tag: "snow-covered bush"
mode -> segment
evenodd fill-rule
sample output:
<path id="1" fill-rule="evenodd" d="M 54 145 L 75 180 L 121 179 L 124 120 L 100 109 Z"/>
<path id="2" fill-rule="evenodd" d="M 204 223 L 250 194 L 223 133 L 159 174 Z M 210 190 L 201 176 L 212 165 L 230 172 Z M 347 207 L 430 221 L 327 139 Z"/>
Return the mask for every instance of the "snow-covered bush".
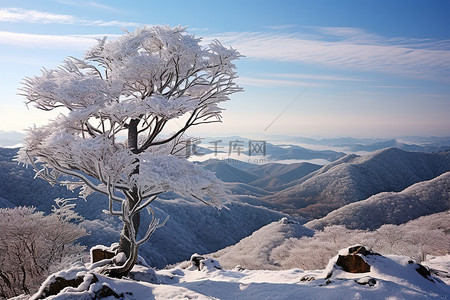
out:
<path id="1" fill-rule="evenodd" d="M 273 250 L 271 257 L 280 264 L 282 269 L 298 268 L 311 270 L 324 268 L 326 264 L 335 254 L 340 249 L 356 244 L 365 244 L 377 252 L 384 254 L 391 254 L 408 256 L 418 262 L 423 262 L 428 254 L 435 255 L 444 255 L 450 253 L 450 235 L 448 232 L 449 226 L 445 229 L 441 228 L 432 228 L 420 225 L 427 221 L 424 220 L 441 219 L 449 213 L 441 213 L 425 217 L 410 222 L 402 225 L 395 225 L 387 224 L 374 231 L 353 230 L 340 226 L 334 226 L 326 227 L 322 230 L 315 233 L 313 237 L 303 237 L 300 239 L 289 239 Z"/>
<path id="2" fill-rule="evenodd" d="M 52 214 L 48 215 L 38 212 L 32 207 L 18 207 L 10 209 L 0 209 L 0 297 L 8 298 L 24 293 L 29 294 L 35 292 L 46 277 L 58 269 L 66 268 L 74 262 L 82 259 L 84 247 L 73 243 L 79 238 L 86 235 L 86 231 L 77 225 L 68 221 L 80 218 L 76 214 L 70 211 L 70 204 L 65 205 L 65 200 L 57 199 L 57 205 Z"/>
<path id="3" fill-rule="evenodd" d="M 445 255 L 450 253 L 450 211 L 419 218 L 402 225 L 387 224 L 374 231 L 348 229 L 343 226 L 337 225 L 326 227 L 322 230 L 316 231 L 312 234 L 307 234 L 307 228 L 303 227 L 303 234 L 292 234 L 292 228 L 281 226 L 276 222 L 268 225 L 255 232 L 235 245 L 225 248 L 211 255 L 218 259 L 224 268 L 233 269 L 237 264 L 247 269 L 288 269 L 299 268 L 305 270 L 314 270 L 324 268 L 332 257 L 341 249 L 356 244 L 366 245 L 378 253 L 384 254 L 405 255 L 418 262 L 424 261 L 427 255 Z"/>

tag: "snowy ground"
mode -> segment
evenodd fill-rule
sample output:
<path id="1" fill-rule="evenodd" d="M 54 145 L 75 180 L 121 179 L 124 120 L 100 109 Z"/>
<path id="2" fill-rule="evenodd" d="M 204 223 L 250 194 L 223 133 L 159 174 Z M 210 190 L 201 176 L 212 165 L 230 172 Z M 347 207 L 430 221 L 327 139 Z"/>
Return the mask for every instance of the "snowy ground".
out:
<path id="1" fill-rule="evenodd" d="M 308 299 L 450 299 L 450 286 L 435 277 L 425 278 L 416 271 L 418 265 L 410 262 L 408 257 L 400 256 L 388 256 L 370 255 L 363 258 L 371 267 L 370 272 L 360 273 L 349 273 L 344 271 L 336 265 L 337 256 L 331 260 L 326 269 L 315 271 L 304 271 L 297 269 L 278 271 L 256 270 L 245 270 L 238 267 L 233 270 L 222 270 L 218 261 L 208 258 L 199 261 L 198 265 L 186 262 L 170 269 L 156 271 L 143 266 L 136 266 L 130 278 L 118 280 L 109 278 L 96 274 L 99 281 L 90 285 L 82 284 L 77 288 L 69 288 L 57 295 L 46 299 L 93 299 L 95 294 L 103 287 L 107 286 L 125 299 Z M 450 256 L 433 258 L 433 266 L 443 269 L 449 266 Z M 80 268 L 70 272 L 66 272 L 62 275 L 69 278 L 75 274 L 88 274 L 87 269 Z M 111 295 L 108 299 L 114 299 Z"/>
<path id="2" fill-rule="evenodd" d="M 430 268 L 434 271 L 435 275 L 440 276 L 441 279 L 448 285 L 450 285 L 450 255 L 448 254 L 444 256 L 427 256 L 426 262 L 423 264 Z"/>

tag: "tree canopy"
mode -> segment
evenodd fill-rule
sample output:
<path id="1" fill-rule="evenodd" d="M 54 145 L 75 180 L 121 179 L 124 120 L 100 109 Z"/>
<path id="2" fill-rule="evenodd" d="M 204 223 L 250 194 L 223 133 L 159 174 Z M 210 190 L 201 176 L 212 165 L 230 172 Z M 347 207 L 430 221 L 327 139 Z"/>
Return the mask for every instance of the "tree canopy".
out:
<path id="1" fill-rule="evenodd" d="M 53 183 L 62 183 L 70 189 L 81 188 L 80 195 L 86 197 L 94 191 L 108 195 L 110 200 L 108 212 L 122 218 L 129 232 L 137 232 L 138 223 L 132 226 L 133 218 L 161 193 L 172 191 L 184 196 L 215 204 L 225 196 L 221 183 L 214 174 L 188 161 L 184 150 L 190 140 L 184 133 L 189 127 L 221 121 L 220 103 L 229 100 L 230 95 L 241 90 L 234 81 L 237 77 L 233 61 L 242 56 L 236 50 L 224 47 L 217 40 L 204 47 L 200 39 L 188 34 L 183 27 L 154 26 L 139 28 L 113 40 L 103 38 L 81 58 L 68 57 L 59 68 L 52 70 L 43 69 L 40 76 L 25 78 L 22 91 L 28 103 L 43 111 L 59 110 L 59 116 L 46 125 L 29 129 L 24 146 L 19 152 L 18 161 L 35 166 L 38 175 Z M 176 129 L 171 132 L 166 132 L 171 122 Z M 120 210 L 116 209 L 115 202 L 120 204 Z"/>

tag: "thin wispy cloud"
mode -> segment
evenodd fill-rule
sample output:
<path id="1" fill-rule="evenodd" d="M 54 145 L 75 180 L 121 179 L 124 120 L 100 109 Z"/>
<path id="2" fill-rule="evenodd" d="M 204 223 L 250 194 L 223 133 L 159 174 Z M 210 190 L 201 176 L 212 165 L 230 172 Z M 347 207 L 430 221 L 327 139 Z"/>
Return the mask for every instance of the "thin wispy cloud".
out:
<path id="1" fill-rule="evenodd" d="M 113 13 L 123 13 L 123 10 L 118 9 L 114 7 L 104 4 L 92 1 L 83 1 L 63 0 L 53 0 L 56 2 L 65 5 L 79 7 L 91 7 L 99 10 L 112 12 Z"/>
<path id="2" fill-rule="evenodd" d="M 342 39 L 348 41 L 359 43 L 368 43 L 366 42 L 374 43 L 386 40 L 375 34 L 369 33 L 359 28 L 349 27 L 327 27 L 309 26 L 309 28 L 316 32 L 321 34 L 321 37 L 330 36 Z"/>
<path id="3" fill-rule="evenodd" d="M 286 86 L 295 87 L 322 87 L 326 85 L 320 83 L 313 83 L 304 81 L 296 80 L 277 79 L 271 78 L 250 77 L 242 76 L 237 79 L 238 83 L 243 86 L 268 87 L 266 88 L 281 87 L 288 87 Z"/>
<path id="4" fill-rule="evenodd" d="M 0 44 L 10 45 L 28 48 L 55 49 L 67 49 L 84 50 L 96 44 L 98 36 L 89 35 L 85 36 L 67 35 L 47 35 L 29 34 L 19 33 L 0 31 Z"/>
<path id="5" fill-rule="evenodd" d="M 329 27 L 307 26 L 303 26 L 321 34 L 318 38 L 337 37 L 344 41 L 351 41 L 352 43 L 365 44 L 399 46 L 408 47 L 416 49 L 421 49 L 423 48 L 441 50 L 445 49 L 450 51 L 450 40 L 446 39 L 442 40 L 438 40 L 429 38 L 416 38 L 394 37 L 385 37 L 372 33 L 366 31 L 359 28 L 347 27 Z"/>
<path id="6" fill-rule="evenodd" d="M 108 11 L 115 13 L 123 13 L 123 10 L 120 10 L 114 7 L 100 3 L 92 1 L 88 1 L 90 2 L 87 2 L 87 5 L 100 10 L 105 11 L 105 10 Z"/>
<path id="7" fill-rule="evenodd" d="M 401 39 L 401 43 L 387 39 L 380 43 L 380 37 L 369 37 L 361 32 L 340 29 L 340 34 L 335 34 L 336 39 L 330 40 L 325 36 L 321 38 L 313 38 L 291 33 L 287 34 L 260 32 L 236 32 L 220 34 L 215 36 L 225 44 L 233 46 L 249 59 L 260 59 L 331 66 L 360 71 L 374 71 L 385 72 L 410 77 L 450 81 L 450 51 L 446 46 L 446 41 L 434 40 Z M 349 39 L 349 35 L 354 36 Z"/>
<path id="8" fill-rule="evenodd" d="M 134 22 L 124 22 L 115 20 L 111 21 L 97 20 L 88 20 L 80 18 L 70 15 L 60 14 L 56 14 L 34 10 L 28 10 L 20 8 L 0 8 L 0 22 L 27 23 L 50 24 L 69 24 L 74 25 L 97 26 L 106 26 L 129 27 L 134 27 L 142 25 Z"/>
<path id="9" fill-rule="evenodd" d="M 298 27 L 298 25 L 294 24 L 286 24 L 282 25 L 273 25 L 265 26 L 265 28 L 273 30 L 283 30 L 290 29 Z"/>
<path id="10" fill-rule="evenodd" d="M 273 73 L 267 74 L 269 73 L 265 74 L 261 74 L 261 75 L 274 77 L 280 78 L 301 79 L 311 80 L 328 81 L 359 81 L 357 82 L 363 81 L 367 81 L 367 79 L 362 78 L 350 77 L 335 75 L 325 75 L 309 74 L 287 73 Z"/>
<path id="11" fill-rule="evenodd" d="M 322 87 L 335 85 L 335 82 L 341 81 L 350 82 L 359 82 L 368 81 L 367 79 L 334 75 L 301 74 L 297 73 L 260 73 L 249 76 L 238 77 L 238 81 L 240 85 L 245 86 L 268 87 L 268 88 L 277 87 Z"/>
<path id="12" fill-rule="evenodd" d="M 373 88 L 390 89 L 405 89 L 409 87 L 403 86 L 386 85 L 374 85 L 372 86 L 368 86 L 369 88 Z"/>
<path id="13" fill-rule="evenodd" d="M 205 27 L 201 28 L 202 27 L 188 27 L 186 28 L 190 31 L 200 32 L 198 31 L 203 32 L 209 31 L 209 28 Z"/>
<path id="14" fill-rule="evenodd" d="M 34 10 L 29 10 L 18 8 L 0 8 L 0 22 L 12 22 L 16 23 L 19 22 L 38 23 L 47 24 L 51 23 L 66 24 L 72 24 L 76 22 L 76 19 L 72 16 L 68 15 L 56 14 L 46 12 L 42 12 Z"/>
<path id="15" fill-rule="evenodd" d="M 341 69 L 360 71 L 374 71 L 395 74 L 405 77 L 446 81 L 450 81 L 450 40 L 399 38 L 387 38 L 374 34 L 366 32 L 362 29 L 349 27 L 304 27 L 294 33 L 283 32 L 284 29 L 288 30 L 289 24 L 272 27 L 278 31 L 252 32 L 231 32 L 212 35 L 203 39 L 206 43 L 216 38 L 226 45 L 231 45 L 238 50 L 249 59 L 278 61 L 328 66 Z M 87 20 L 70 15 L 58 14 L 18 8 L 0 8 L 0 22 L 18 22 L 49 24 L 68 24 L 94 26 L 135 27 L 142 24 L 132 22 L 93 20 Z M 44 40 L 49 41 L 63 40 L 71 45 L 73 39 L 82 39 L 82 45 L 87 44 L 86 37 L 62 36 L 24 35 L 2 32 L 0 38 L 0 42 L 12 44 L 26 44 L 26 40 Z M 280 84 L 287 80 L 284 84 L 293 84 L 300 79 L 309 79 L 305 77 L 288 78 L 288 74 L 282 78 L 278 78 Z M 255 84 L 264 82 L 264 77 L 254 81 Z M 5 36 L 13 37 L 11 41 L 5 40 Z M 322 80 L 333 80 L 330 78 L 322 78 Z M 25 40 L 20 41 L 17 36 Z"/>

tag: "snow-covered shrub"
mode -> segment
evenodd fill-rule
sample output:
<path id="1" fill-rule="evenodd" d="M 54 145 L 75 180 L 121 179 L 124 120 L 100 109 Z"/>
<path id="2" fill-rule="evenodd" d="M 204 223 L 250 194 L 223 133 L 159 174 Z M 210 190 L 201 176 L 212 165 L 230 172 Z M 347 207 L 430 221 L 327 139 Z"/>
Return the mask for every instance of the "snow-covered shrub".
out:
<path id="1" fill-rule="evenodd" d="M 349 230 L 342 226 L 330 226 L 321 231 L 316 231 L 312 237 L 292 238 L 284 242 L 274 249 L 271 255 L 272 259 L 280 264 L 282 269 L 298 268 L 308 270 L 319 269 L 325 267 L 330 259 L 341 249 L 353 244 L 362 243 L 361 231 L 357 230 Z"/>
<path id="2" fill-rule="evenodd" d="M 1 230 L 0 239 L 0 297 L 12 297 L 24 293 L 29 294 L 35 292 L 43 280 L 51 273 L 69 266 L 74 262 L 81 259 L 84 247 L 73 243 L 79 238 L 86 235 L 86 231 L 77 225 L 67 221 L 80 217 L 70 211 L 70 207 L 65 207 L 66 201 L 58 199 L 53 213 L 45 216 L 42 212 L 38 212 L 32 207 L 18 207 L 10 209 L 0 209 L 0 226 Z"/>
<path id="3" fill-rule="evenodd" d="M 299 268 L 305 270 L 314 270 L 324 268 L 332 257 L 341 249 L 356 244 L 362 244 L 385 256 L 391 254 L 408 256 L 419 263 L 426 259 L 426 255 L 445 255 L 450 253 L 450 212 L 443 212 L 420 218 L 401 225 L 386 224 L 374 231 L 354 230 L 338 225 L 326 227 L 322 230 L 314 232 L 313 237 L 309 234 L 291 234 L 292 228 L 281 226 L 278 222 L 272 223 L 255 232 L 235 245 L 228 247 L 211 255 L 219 260 L 224 268 L 232 269 L 237 265 L 247 269 L 271 269 L 269 270 Z"/>
<path id="4" fill-rule="evenodd" d="M 218 259 L 223 267 L 232 270 L 235 266 L 239 265 L 247 269 L 262 269 L 271 270 L 280 269 L 280 264 L 285 257 L 279 257 L 284 255 L 282 250 L 273 257 L 276 248 L 292 240 L 296 240 L 303 236 L 311 236 L 313 231 L 293 222 L 287 221 L 284 217 L 279 221 L 273 222 L 256 231 L 251 235 L 243 239 L 238 243 L 211 254 L 211 257 Z"/>

